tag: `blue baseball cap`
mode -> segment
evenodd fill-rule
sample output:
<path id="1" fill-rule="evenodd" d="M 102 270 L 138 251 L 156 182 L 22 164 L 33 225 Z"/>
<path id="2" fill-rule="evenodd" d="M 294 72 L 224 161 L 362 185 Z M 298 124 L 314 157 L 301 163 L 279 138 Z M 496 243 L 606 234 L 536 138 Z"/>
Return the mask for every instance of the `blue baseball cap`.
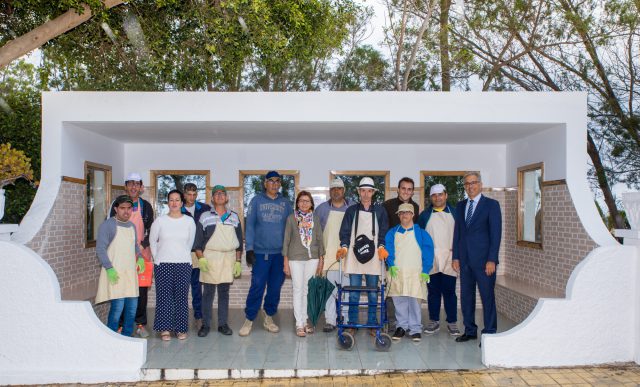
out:
<path id="1" fill-rule="evenodd" d="M 281 175 L 276 171 L 274 169 L 273 171 L 269 171 L 266 175 L 266 179 L 268 180 L 274 178 L 282 179 Z"/>

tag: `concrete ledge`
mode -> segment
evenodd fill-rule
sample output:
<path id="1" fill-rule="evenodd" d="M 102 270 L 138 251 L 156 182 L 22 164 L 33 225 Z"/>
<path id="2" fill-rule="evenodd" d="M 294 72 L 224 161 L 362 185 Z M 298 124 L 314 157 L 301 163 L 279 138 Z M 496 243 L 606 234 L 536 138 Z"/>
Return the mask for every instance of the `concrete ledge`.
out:
<path id="1" fill-rule="evenodd" d="M 524 321 L 531 313 L 541 298 L 561 298 L 565 296 L 556 291 L 533 285 L 514 277 L 507 275 L 498 275 L 496 281 L 496 287 L 495 291 L 497 310 L 511 320 L 517 323 Z"/>

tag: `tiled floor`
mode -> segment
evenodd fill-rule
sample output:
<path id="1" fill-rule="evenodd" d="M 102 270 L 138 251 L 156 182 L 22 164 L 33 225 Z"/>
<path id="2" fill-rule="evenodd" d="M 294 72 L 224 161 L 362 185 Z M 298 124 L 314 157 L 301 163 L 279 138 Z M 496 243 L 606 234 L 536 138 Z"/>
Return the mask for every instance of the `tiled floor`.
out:
<path id="1" fill-rule="evenodd" d="M 215 326 L 206 338 L 197 337 L 195 329 L 191 328 L 188 339 L 180 342 L 174 336 L 170 342 L 162 342 L 155 333 L 148 340 L 148 357 L 144 368 L 153 369 L 240 370 L 337 370 L 456 370 L 483 369 L 478 340 L 457 344 L 443 326 L 440 332 L 432 336 L 423 336 L 421 343 L 415 343 L 407 338 L 393 343 L 389 352 L 377 352 L 373 340 L 364 329 L 356 334 L 356 346 L 350 351 L 337 350 L 335 333 L 318 332 L 305 338 L 295 337 L 292 310 L 281 310 L 276 319 L 282 330 L 277 334 L 270 334 L 262 328 L 262 321 L 259 316 L 249 337 L 241 337 L 236 334 L 245 319 L 242 309 L 230 310 L 230 326 L 234 331 L 233 336 L 224 336 L 215 331 Z M 499 316 L 498 325 L 500 331 L 506 331 L 515 324 Z M 427 321 L 426 310 L 423 310 L 423 321 Z M 479 313 L 476 321 L 482 323 L 482 318 Z M 153 309 L 148 316 L 153 318 Z M 324 325 L 321 319 L 320 328 Z"/>

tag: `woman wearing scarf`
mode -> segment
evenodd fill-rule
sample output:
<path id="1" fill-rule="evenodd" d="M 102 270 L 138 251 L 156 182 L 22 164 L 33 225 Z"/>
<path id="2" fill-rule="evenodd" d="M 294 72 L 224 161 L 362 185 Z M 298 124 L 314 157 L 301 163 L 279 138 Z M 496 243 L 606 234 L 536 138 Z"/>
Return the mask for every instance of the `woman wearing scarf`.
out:
<path id="1" fill-rule="evenodd" d="M 308 282 L 314 274 L 318 275 L 322 274 L 324 255 L 325 255 L 322 230 L 319 220 L 313 213 L 314 207 L 313 199 L 310 193 L 306 191 L 302 191 L 297 195 L 295 212 L 288 217 L 286 224 L 282 254 L 284 258 L 284 273 L 292 278 L 293 288 L 293 304 L 296 323 L 296 333 L 298 337 L 303 337 L 314 332 L 314 328 L 307 322 L 307 304 Z"/>

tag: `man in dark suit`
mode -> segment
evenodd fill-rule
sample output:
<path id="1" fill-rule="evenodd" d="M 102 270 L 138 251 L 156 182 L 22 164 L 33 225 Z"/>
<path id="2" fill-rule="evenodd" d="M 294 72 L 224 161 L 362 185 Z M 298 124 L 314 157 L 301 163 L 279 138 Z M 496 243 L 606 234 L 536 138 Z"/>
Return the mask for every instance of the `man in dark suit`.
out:
<path id="1" fill-rule="evenodd" d="M 458 202 L 456 209 L 455 224 L 453 240 L 453 268 L 460 273 L 460 283 L 461 305 L 465 330 L 463 335 L 456 338 L 456 342 L 465 342 L 470 340 L 477 339 L 477 326 L 475 322 L 476 283 L 480 294 L 483 306 L 484 326 L 482 333 L 495 333 L 497 328 L 497 316 L 494 292 L 496 277 L 496 267 L 498 263 L 498 254 L 501 240 L 502 220 L 500 206 L 497 201 L 482 195 L 482 183 L 480 173 L 476 172 L 468 172 L 463 178 L 465 190 L 469 199 Z"/>

